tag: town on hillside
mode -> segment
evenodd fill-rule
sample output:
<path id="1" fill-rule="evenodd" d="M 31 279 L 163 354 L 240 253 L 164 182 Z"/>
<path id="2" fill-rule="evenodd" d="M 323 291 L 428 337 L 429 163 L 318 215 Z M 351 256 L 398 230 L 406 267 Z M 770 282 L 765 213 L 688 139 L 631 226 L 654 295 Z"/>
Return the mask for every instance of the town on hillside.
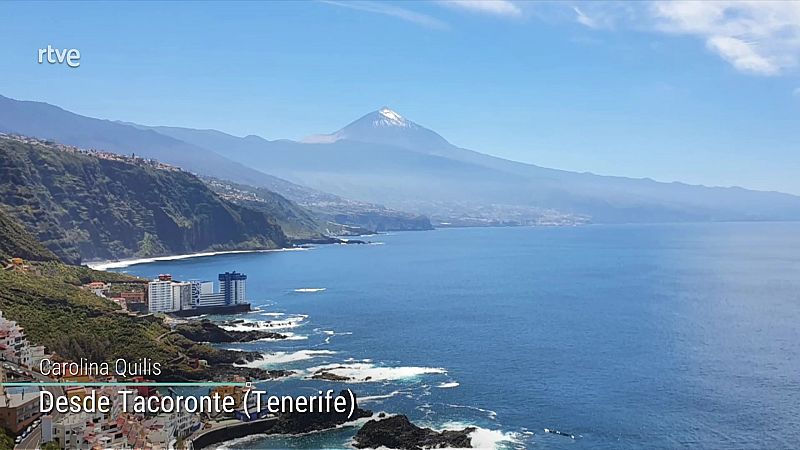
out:
<path id="1" fill-rule="evenodd" d="M 98 448 L 188 448 L 190 440 L 198 435 L 254 420 L 267 418 L 264 414 L 247 417 L 240 413 L 248 390 L 252 389 L 244 376 L 232 375 L 225 380 L 231 384 L 212 387 L 208 394 L 234 398 L 235 413 L 195 413 L 182 410 L 154 414 L 123 411 L 122 396 L 137 399 L 158 399 L 175 394 L 171 387 L 164 392 L 147 383 L 154 381 L 146 376 L 121 377 L 116 373 L 103 373 L 97 364 L 86 361 L 69 361 L 30 341 L 23 327 L 18 323 L 5 317 L 0 310 L 0 427 L 15 437 L 19 448 L 75 449 Z M 168 316 L 192 315 L 247 310 L 251 306 L 246 300 L 246 275 L 233 271 L 219 274 L 217 288 L 214 282 L 197 280 L 179 281 L 164 273 L 150 281 L 133 279 L 117 282 L 94 281 L 84 284 L 81 288 L 119 305 L 119 313 L 140 316 L 163 316 L 164 322 L 173 324 L 181 322 Z M 42 396 L 49 397 L 79 402 L 87 398 L 107 397 L 112 399 L 110 410 L 62 413 L 41 411 Z M 38 273 L 42 268 L 16 257 L 6 260 L 2 270 Z M 207 361 L 189 357 L 188 364 L 193 367 L 209 366 Z M 39 383 L 59 383 L 43 386 Z"/>

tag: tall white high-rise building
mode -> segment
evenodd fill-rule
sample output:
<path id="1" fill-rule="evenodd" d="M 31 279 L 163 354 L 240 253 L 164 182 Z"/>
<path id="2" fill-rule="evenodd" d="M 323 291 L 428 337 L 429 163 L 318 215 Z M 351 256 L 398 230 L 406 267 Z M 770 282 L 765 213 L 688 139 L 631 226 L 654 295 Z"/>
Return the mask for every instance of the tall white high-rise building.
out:
<path id="1" fill-rule="evenodd" d="M 220 282 L 220 293 L 222 293 L 225 299 L 225 305 L 231 305 L 246 302 L 246 285 L 247 275 L 235 272 L 227 272 L 219 274 L 218 278 Z"/>
<path id="2" fill-rule="evenodd" d="M 172 279 L 168 276 L 160 276 L 158 280 L 155 280 L 148 283 L 148 309 L 152 312 L 169 312 L 174 311 L 174 292 L 172 286 Z"/>

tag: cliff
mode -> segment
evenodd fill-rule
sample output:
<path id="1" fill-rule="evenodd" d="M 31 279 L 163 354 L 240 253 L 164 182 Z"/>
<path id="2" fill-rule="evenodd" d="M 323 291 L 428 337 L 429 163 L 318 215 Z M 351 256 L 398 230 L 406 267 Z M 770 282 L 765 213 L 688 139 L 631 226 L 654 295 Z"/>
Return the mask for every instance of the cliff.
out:
<path id="1" fill-rule="evenodd" d="M 87 152 L 53 143 L 0 135 L 0 208 L 18 221 L 50 250 L 66 262 L 77 263 L 82 260 L 107 259 L 186 253 L 208 250 L 257 249 L 281 247 L 288 244 L 288 239 L 275 219 L 263 211 L 258 211 L 223 200 L 194 175 L 154 161 L 96 152 Z"/>

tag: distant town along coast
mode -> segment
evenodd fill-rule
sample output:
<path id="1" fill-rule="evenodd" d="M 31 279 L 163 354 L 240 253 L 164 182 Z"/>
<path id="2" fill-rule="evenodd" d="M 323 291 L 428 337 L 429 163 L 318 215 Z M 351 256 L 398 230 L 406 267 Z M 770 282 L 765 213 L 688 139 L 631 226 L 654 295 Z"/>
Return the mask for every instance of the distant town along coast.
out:
<path id="1" fill-rule="evenodd" d="M 204 314 L 232 314 L 250 311 L 250 303 L 246 301 L 246 275 L 233 271 L 218 274 L 219 290 L 214 290 L 214 282 L 197 280 L 183 281 L 175 281 L 170 274 L 162 274 L 156 279 L 148 283 L 148 310 L 154 313 L 161 312 L 183 317 L 196 316 Z"/>
<path id="2" fill-rule="evenodd" d="M 221 315 L 241 313 L 250 311 L 251 305 L 246 299 L 246 285 L 247 275 L 233 271 L 218 274 L 219 289 L 215 290 L 214 281 L 196 280 L 182 281 L 176 280 L 169 274 L 161 274 L 151 281 L 142 280 L 137 282 L 114 283 L 94 282 L 86 284 L 83 287 L 101 297 L 110 299 L 129 312 L 142 314 L 151 313 L 160 313 L 183 317 L 189 317 L 203 315 Z"/>

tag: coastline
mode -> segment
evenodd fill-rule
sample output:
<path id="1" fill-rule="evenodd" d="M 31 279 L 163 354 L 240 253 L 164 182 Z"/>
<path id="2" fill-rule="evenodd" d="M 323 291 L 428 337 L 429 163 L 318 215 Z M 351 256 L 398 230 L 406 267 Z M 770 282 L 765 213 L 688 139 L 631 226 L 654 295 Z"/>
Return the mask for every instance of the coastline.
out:
<path id="1" fill-rule="evenodd" d="M 302 251 L 310 249 L 306 247 L 289 247 L 287 248 L 248 250 L 235 250 L 193 253 L 189 254 L 171 255 L 143 258 L 135 258 L 112 261 L 98 261 L 88 262 L 83 264 L 94 270 L 103 271 L 110 269 L 124 268 L 134 265 L 156 262 L 182 260 L 184 259 L 204 257 L 232 254 L 257 253 L 295 251 Z"/>
<path id="2" fill-rule="evenodd" d="M 306 343 L 291 344 L 291 348 L 279 349 L 257 347 L 249 350 L 280 358 L 290 358 L 284 361 L 269 361 L 273 369 L 292 367 L 291 363 L 298 366 L 297 372 L 291 376 L 284 377 L 289 381 L 286 386 L 304 385 L 307 381 L 293 381 L 307 379 L 313 385 L 331 384 L 358 387 L 359 391 L 366 390 L 364 398 L 358 398 L 366 403 L 385 396 L 394 397 L 395 391 L 388 394 L 380 386 L 387 383 L 398 384 L 425 376 L 435 376 L 432 388 L 456 388 L 458 383 L 448 376 L 445 369 L 433 367 L 404 366 L 398 361 L 384 363 L 375 363 L 370 359 L 362 359 L 356 360 L 342 356 L 334 356 L 340 352 L 333 349 L 319 350 L 317 346 L 330 344 L 331 336 L 352 334 L 350 331 L 335 333 L 336 325 L 307 332 L 311 336 L 302 336 L 310 341 Z M 261 440 L 275 438 L 280 442 L 307 433 L 282 433 L 273 428 L 275 420 L 263 419 L 258 422 L 227 423 L 223 426 L 215 426 L 210 429 L 202 429 L 188 438 L 198 448 L 222 448 L 233 443 L 251 442 L 262 447 Z M 445 421 L 438 420 L 434 423 L 418 418 L 411 420 L 422 420 L 416 426 L 440 432 L 454 427 L 456 423 L 476 428 L 476 434 L 469 437 L 475 439 L 475 448 L 497 448 L 499 441 L 516 442 L 516 437 L 512 433 L 494 423 L 487 423 L 475 417 L 459 414 L 447 416 Z M 269 321 L 284 323 L 289 317 L 302 316 L 304 320 L 309 316 L 285 310 L 276 305 L 272 304 L 267 306 L 267 311 L 284 311 L 276 313 L 264 313 L 265 317 L 253 317 L 239 316 L 246 322 L 256 322 Z M 353 375 L 351 380 L 333 380 L 322 378 L 314 379 L 305 371 L 327 365 L 345 373 L 339 375 Z M 249 253 L 258 251 L 227 251 L 149 258 L 148 261 L 179 260 L 189 257 L 233 253 Z M 285 295 L 291 295 L 299 289 L 303 292 L 324 292 L 323 287 L 285 289 L 282 285 L 280 291 Z M 415 414 L 415 410 L 397 409 L 393 403 L 385 405 L 379 402 L 379 407 L 390 406 L 384 410 L 396 413 Z M 265 370 L 271 369 L 264 365 L 268 358 L 240 365 Z M 355 423 L 353 432 L 347 432 L 352 440 L 359 427 L 371 418 Z M 330 352 L 330 354 L 314 355 L 302 359 L 295 359 L 308 353 L 318 351 Z M 313 431 L 313 433 L 326 433 L 343 426 L 338 425 Z M 325 441 L 328 448 L 340 448 L 339 443 L 327 442 L 327 438 L 319 437 L 320 441 Z M 288 286 L 323 286 L 323 284 L 291 284 Z M 292 320 L 285 325 L 292 329 L 298 321 Z M 132 264 L 129 260 L 118 262 L 114 265 Z M 266 250 L 273 251 L 296 250 L 291 248 L 285 249 Z M 276 327 L 276 331 L 283 332 L 284 326 Z M 148 270 L 145 268 L 137 268 L 134 272 Z M 317 356 L 329 359 L 314 360 Z M 334 432 L 331 436 L 340 436 Z M 316 335 L 322 336 L 314 340 Z"/>

